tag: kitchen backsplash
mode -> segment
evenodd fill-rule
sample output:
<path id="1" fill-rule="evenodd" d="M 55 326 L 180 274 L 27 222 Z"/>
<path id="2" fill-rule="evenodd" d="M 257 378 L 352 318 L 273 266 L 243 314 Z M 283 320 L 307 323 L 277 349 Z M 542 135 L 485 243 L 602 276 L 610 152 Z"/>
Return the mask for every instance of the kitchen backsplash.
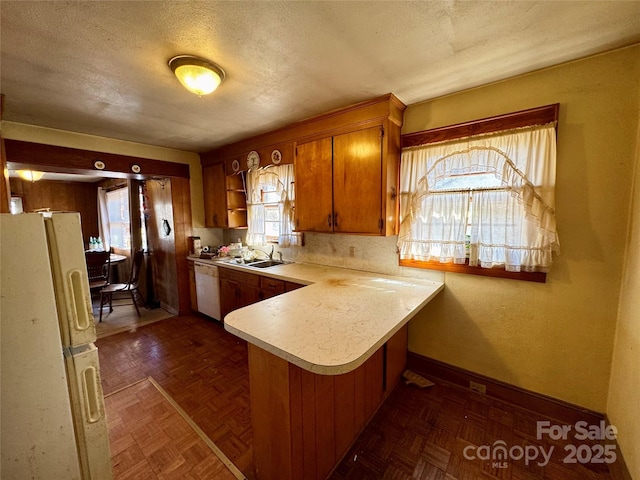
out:
<path id="1" fill-rule="evenodd" d="M 275 252 L 281 251 L 284 260 L 289 261 L 310 263 L 345 268 L 392 275 L 443 281 L 443 272 L 398 266 L 398 257 L 396 249 L 397 236 L 382 237 L 354 235 L 310 233 L 305 234 L 305 245 L 301 247 L 275 247 Z M 237 242 L 239 237 L 245 245 L 246 230 L 194 229 L 194 234 L 201 237 L 202 245 L 208 245 L 215 246 Z M 276 252 L 273 258 L 279 258 Z"/>

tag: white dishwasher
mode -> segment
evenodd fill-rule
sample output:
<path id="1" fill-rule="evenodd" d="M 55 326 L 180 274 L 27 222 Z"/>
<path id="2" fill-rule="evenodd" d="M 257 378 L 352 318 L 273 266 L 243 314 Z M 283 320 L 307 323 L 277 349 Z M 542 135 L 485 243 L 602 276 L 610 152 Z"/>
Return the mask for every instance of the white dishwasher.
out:
<path id="1" fill-rule="evenodd" d="M 218 267 L 213 265 L 195 262 L 195 276 L 198 311 L 217 320 L 222 320 L 221 315 Z"/>

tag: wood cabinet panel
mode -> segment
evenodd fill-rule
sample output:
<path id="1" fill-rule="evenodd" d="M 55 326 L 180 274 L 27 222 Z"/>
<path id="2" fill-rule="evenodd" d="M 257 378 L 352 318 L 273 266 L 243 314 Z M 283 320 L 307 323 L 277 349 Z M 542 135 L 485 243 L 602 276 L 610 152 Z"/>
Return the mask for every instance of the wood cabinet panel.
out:
<path id="1" fill-rule="evenodd" d="M 223 318 L 232 311 L 237 308 L 237 304 L 236 293 L 239 287 L 239 282 L 223 278 L 221 274 L 219 279 L 220 293 L 221 314 Z M 219 270 L 222 272 L 223 268 Z"/>
<path id="2" fill-rule="evenodd" d="M 400 380 L 402 375 L 406 368 L 408 341 L 408 324 L 401 329 L 386 344 L 385 386 L 385 391 L 390 392 Z"/>
<path id="3" fill-rule="evenodd" d="M 331 471 L 336 461 L 336 431 L 342 428 L 342 425 L 338 425 L 335 418 L 335 414 L 337 409 L 341 408 L 342 400 L 336 405 L 335 398 L 338 396 L 343 397 L 343 392 L 337 392 L 335 389 L 335 378 L 332 376 L 318 375 L 314 375 L 314 389 L 316 397 L 319 400 L 315 402 L 315 440 L 316 462 L 316 479 L 321 480 L 325 479 Z M 305 478 L 310 478 L 311 472 L 305 472 Z M 337 452 L 341 457 L 343 452 Z"/>
<path id="4" fill-rule="evenodd" d="M 225 175 L 225 163 L 214 163 L 203 167 L 203 183 L 205 207 L 205 223 L 206 227 L 225 228 L 247 228 L 247 213 L 244 174 L 230 175 Z"/>
<path id="5" fill-rule="evenodd" d="M 264 299 L 279 295 L 285 292 L 285 282 L 282 280 L 275 279 L 268 277 L 260 276 L 260 298 Z"/>
<path id="6" fill-rule="evenodd" d="M 205 166 L 224 161 L 228 173 L 233 172 L 232 166 L 235 162 L 237 171 L 247 171 L 246 159 L 249 151 L 256 150 L 260 156 L 260 166 L 271 165 L 271 153 L 275 148 L 281 151 L 283 164 L 293 161 L 295 168 L 295 229 L 299 231 L 364 234 L 369 235 L 393 235 L 397 233 L 398 203 L 398 173 L 400 153 L 400 134 L 405 106 L 392 93 L 315 117 L 260 135 L 227 145 L 201 155 L 201 162 Z M 227 228 L 246 228 L 246 212 L 235 211 Z M 334 145 L 334 139 L 344 143 L 344 147 Z"/>
<path id="7" fill-rule="evenodd" d="M 223 159 L 237 158 L 246 160 L 246 154 L 251 150 L 259 150 L 272 145 L 278 145 L 318 136 L 327 137 L 346 127 L 378 122 L 383 118 L 398 126 L 402 126 L 403 120 L 403 113 L 406 107 L 399 99 L 392 94 L 388 94 L 371 99 L 294 123 L 290 125 L 220 147 L 214 150 L 201 154 L 203 165 Z"/>
<path id="8" fill-rule="evenodd" d="M 248 344 L 249 376 L 251 390 L 258 392 L 250 397 L 251 405 L 251 418 L 254 429 L 253 436 L 253 448 L 262 454 L 254 457 L 254 466 L 256 477 L 262 480 L 279 480 L 278 472 L 290 471 L 292 460 L 288 444 L 288 439 L 292 433 L 290 417 L 291 411 L 289 396 L 288 362 L 274 355 L 261 355 L 252 344 Z M 273 435 L 272 432 L 280 431 L 284 429 L 285 435 Z"/>
<path id="9" fill-rule="evenodd" d="M 219 277 L 225 279 L 233 280 L 236 281 L 259 287 L 260 283 L 260 276 L 252 273 L 240 271 L 222 267 L 219 271 Z"/>
<path id="10" fill-rule="evenodd" d="M 224 228 L 228 226 L 227 212 L 226 189 L 224 164 L 220 163 L 203 167 L 203 184 L 205 208 L 205 223 L 206 227 Z"/>
<path id="11" fill-rule="evenodd" d="M 337 376 L 318 375 L 300 368 L 250 343 L 248 343 L 254 458 L 258 478 L 264 480 L 325 479 L 348 450 L 363 428 L 372 417 L 383 400 L 384 349 L 381 348 L 362 365 L 352 372 Z"/>
<path id="12" fill-rule="evenodd" d="M 296 229 L 302 231 L 327 232 L 378 235 L 387 233 L 385 229 L 385 191 L 386 185 L 384 171 L 383 142 L 384 138 L 382 126 L 372 127 L 300 144 L 296 148 L 296 204 L 295 209 Z"/>
<path id="13" fill-rule="evenodd" d="M 335 398 L 335 424 L 340 427 L 335 429 L 335 454 L 338 459 L 342 452 L 346 452 L 362 426 L 356 429 L 356 375 L 346 375 L 338 375 L 334 377 L 335 387 L 335 391 L 339 393 Z"/>
<path id="14" fill-rule="evenodd" d="M 239 304 L 238 308 L 250 305 L 259 301 L 263 298 L 260 297 L 261 292 L 259 287 L 247 284 L 241 284 L 240 292 L 239 297 Z"/>
<path id="15" fill-rule="evenodd" d="M 333 231 L 332 227 L 333 221 L 332 216 L 333 212 L 332 185 L 332 140 L 330 137 L 297 145 L 295 161 L 295 189 L 296 193 L 295 208 L 296 228 L 301 231 L 328 232 Z"/>
<path id="16" fill-rule="evenodd" d="M 299 426 L 302 433 L 302 444 L 298 447 L 303 450 L 302 461 L 303 476 L 299 478 L 305 478 L 304 474 L 310 472 L 309 479 L 315 479 L 317 470 L 316 439 L 316 400 L 314 374 L 310 372 L 301 369 L 295 368 L 289 368 L 289 372 L 299 371 L 298 377 L 300 385 L 291 384 L 292 388 L 301 389 L 301 414 L 302 424 Z M 294 423 L 293 427 L 295 431 L 296 426 Z"/>
<path id="17" fill-rule="evenodd" d="M 374 127 L 333 137 L 333 175 L 334 231 L 349 233 L 378 234 L 382 231 L 382 128 Z"/>
<path id="18" fill-rule="evenodd" d="M 260 157 L 260 167 L 265 167 L 274 164 L 272 160 L 272 154 L 274 150 L 278 150 L 280 153 L 280 161 L 279 165 L 288 164 L 293 163 L 293 142 L 289 142 L 281 144 L 268 146 L 269 147 L 258 148 L 257 151 Z M 245 164 L 241 165 L 246 169 L 246 156 L 245 159 Z"/>
<path id="19" fill-rule="evenodd" d="M 234 310 L 261 301 L 260 276 L 252 273 L 238 271 L 226 268 L 219 268 L 220 299 L 221 303 L 221 313 L 223 317 Z"/>
<path id="20" fill-rule="evenodd" d="M 229 175 L 226 178 L 226 188 L 227 224 L 228 228 L 246 228 L 248 224 L 247 221 L 247 207 L 245 177 L 244 172 L 239 174 Z"/>
<path id="21" fill-rule="evenodd" d="M 384 362 L 383 348 L 379 348 L 365 364 L 365 418 L 368 420 L 375 412 L 382 400 L 383 396 L 383 386 Z"/>

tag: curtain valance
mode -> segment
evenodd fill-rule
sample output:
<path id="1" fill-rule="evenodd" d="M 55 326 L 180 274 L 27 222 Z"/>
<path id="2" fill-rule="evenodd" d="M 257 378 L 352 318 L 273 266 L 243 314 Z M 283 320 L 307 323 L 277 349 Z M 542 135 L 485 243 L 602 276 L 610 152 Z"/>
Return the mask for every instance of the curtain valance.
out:
<path id="1" fill-rule="evenodd" d="M 551 252 L 558 249 L 554 206 L 556 151 L 555 129 L 553 124 L 529 127 L 441 143 L 403 149 L 401 163 L 401 225 L 398 243 L 401 259 L 462 263 L 468 258 L 471 266 L 493 267 L 501 264 L 509 271 L 546 271 L 551 263 Z"/>

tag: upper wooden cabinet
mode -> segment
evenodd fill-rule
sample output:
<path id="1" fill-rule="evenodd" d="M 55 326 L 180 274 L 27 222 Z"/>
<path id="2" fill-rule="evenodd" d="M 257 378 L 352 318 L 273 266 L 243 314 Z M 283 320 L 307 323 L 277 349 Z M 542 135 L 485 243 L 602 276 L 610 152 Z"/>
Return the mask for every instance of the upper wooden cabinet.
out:
<path id="1" fill-rule="evenodd" d="M 247 228 L 247 208 L 245 180 L 245 176 L 244 171 L 236 174 L 226 176 L 226 198 L 228 225 L 229 228 Z"/>
<path id="2" fill-rule="evenodd" d="M 203 187 L 204 193 L 205 223 L 205 227 L 228 228 L 225 175 L 224 164 L 220 163 L 203 167 Z"/>
<path id="3" fill-rule="evenodd" d="M 333 231 L 333 199 L 332 195 L 333 183 L 333 170 L 332 137 L 300 144 L 296 148 L 296 159 L 294 163 L 296 200 L 295 205 L 295 225 L 298 230 L 321 232 Z"/>
<path id="4" fill-rule="evenodd" d="M 296 199 L 295 204 L 296 228 L 301 231 L 386 235 L 395 235 L 397 226 L 397 198 L 400 150 L 400 135 L 405 107 L 392 93 L 310 118 L 288 126 L 218 148 L 201 155 L 203 168 L 223 162 L 228 174 L 247 170 L 247 155 L 251 150 L 259 153 L 261 167 L 271 164 L 274 150 L 281 153 L 281 163 L 294 163 L 296 167 L 295 176 Z"/>
<path id="5" fill-rule="evenodd" d="M 203 182 L 205 213 L 205 226 L 219 228 L 247 228 L 247 214 L 245 186 L 243 173 L 235 175 L 225 175 L 225 166 L 222 162 L 203 166 Z"/>
<path id="6" fill-rule="evenodd" d="M 327 232 L 378 235 L 386 233 L 383 188 L 383 128 L 378 126 L 334 136 L 298 145 L 295 159 L 296 179 L 296 229 L 302 231 Z"/>

